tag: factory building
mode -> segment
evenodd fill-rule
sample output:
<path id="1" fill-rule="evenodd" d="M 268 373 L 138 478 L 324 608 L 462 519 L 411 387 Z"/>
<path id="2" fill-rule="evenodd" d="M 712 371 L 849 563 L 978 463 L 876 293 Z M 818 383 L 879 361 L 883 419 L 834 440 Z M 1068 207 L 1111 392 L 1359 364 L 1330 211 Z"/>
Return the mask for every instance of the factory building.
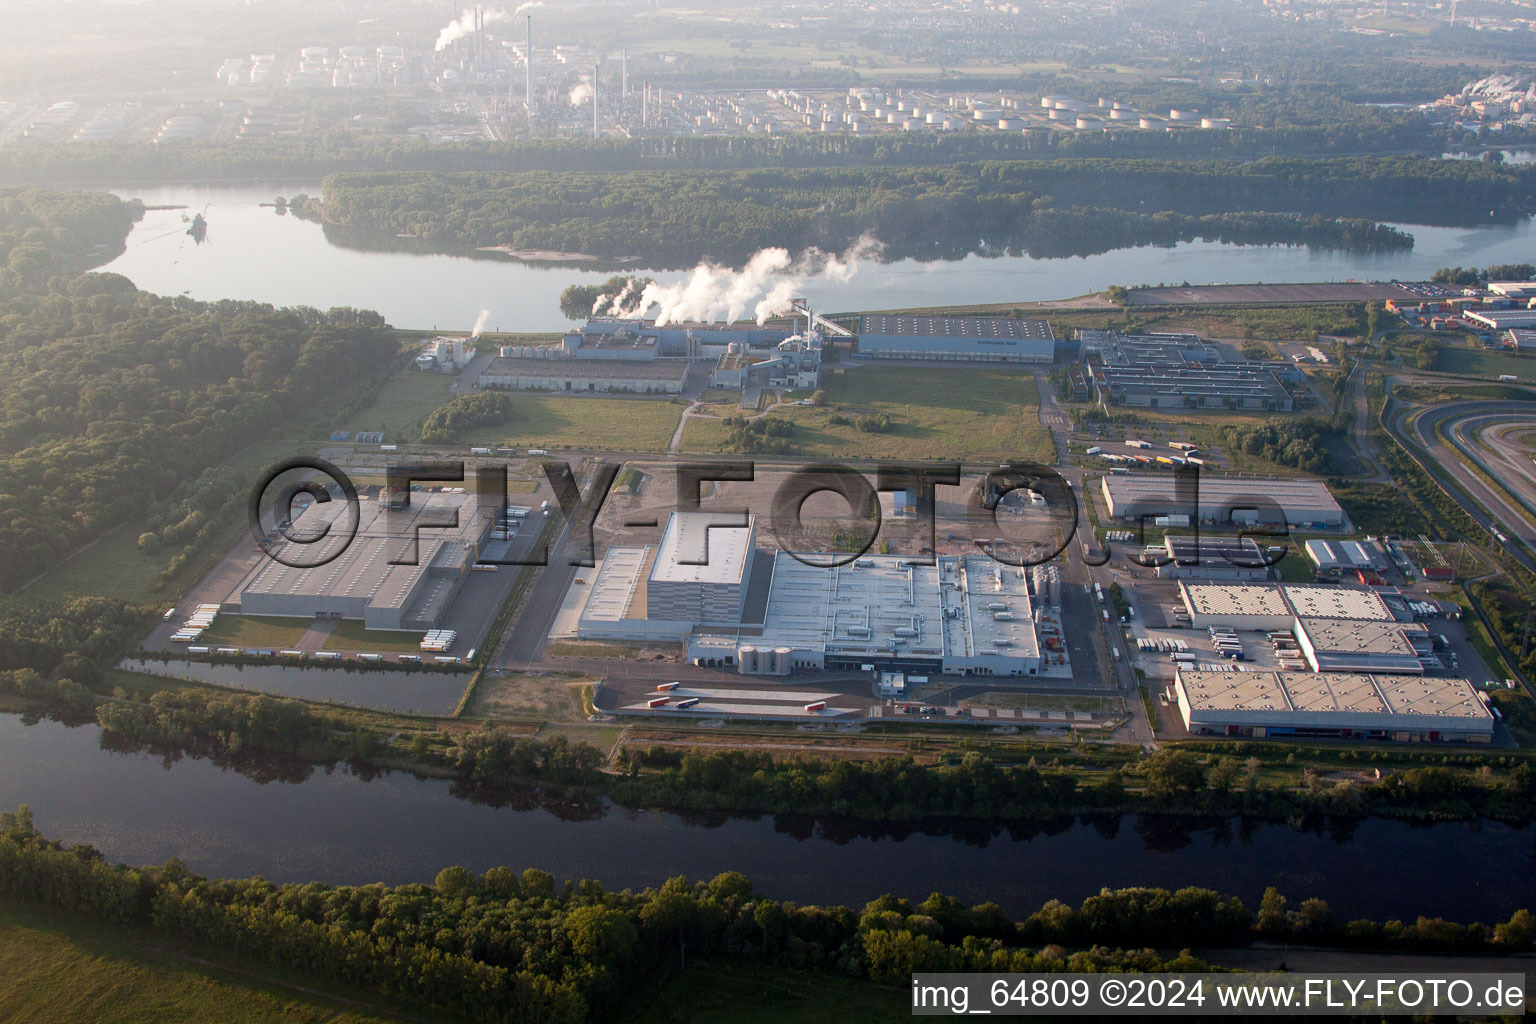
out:
<path id="1" fill-rule="evenodd" d="M 414 362 L 417 369 L 424 372 L 453 373 L 463 369 L 474 356 L 474 346 L 470 339 L 462 336 L 441 336 L 429 339 L 424 343 Z"/>
<path id="2" fill-rule="evenodd" d="M 1169 525 L 1189 525 L 1189 520 L 1205 523 L 1277 524 L 1318 529 L 1342 529 L 1347 522 L 1343 511 L 1322 481 L 1292 478 L 1266 480 L 1200 477 L 1197 506 L 1193 508 L 1181 506 L 1175 495 L 1175 482 L 1172 476 L 1144 474 L 1110 474 L 1102 477 L 1101 490 L 1107 513 L 1113 519 L 1139 520 L 1143 517 L 1169 517 Z"/>
<path id="3" fill-rule="evenodd" d="M 1052 364 L 1055 358 L 1056 341 L 1047 321 L 993 317 L 879 315 L 871 314 L 859 317 L 856 351 L 861 358 L 932 361 L 1006 362 L 1033 364 Z"/>
<path id="4" fill-rule="evenodd" d="M 674 513 L 670 518 L 647 577 L 646 600 L 647 617 L 662 620 L 685 620 L 701 625 L 741 622 L 745 595 L 755 555 L 755 517 L 749 515 L 745 526 L 718 526 L 719 517 L 706 513 Z"/>
<path id="5" fill-rule="evenodd" d="M 1162 545 L 1150 546 L 1144 552 L 1143 562 L 1172 560 L 1155 568 L 1156 577 L 1164 579 L 1195 579 L 1215 581 L 1263 583 L 1272 577 L 1273 568 L 1267 563 L 1274 560 L 1250 537 L 1202 535 L 1198 537 L 1168 534 Z"/>
<path id="6" fill-rule="evenodd" d="M 1043 667 L 1027 573 L 980 556 L 938 558 L 936 565 L 921 565 L 896 556 L 866 556 L 840 567 L 809 566 L 788 552 L 778 552 L 773 559 L 773 574 L 762 626 L 734 631 L 696 630 L 687 641 L 688 660 L 700 665 L 733 666 L 743 674 L 781 675 L 799 669 L 822 669 L 938 672 L 977 676 L 1033 676 Z"/>
<path id="7" fill-rule="evenodd" d="M 926 566 L 898 556 L 866 556 L 837 567 L 802 562 L 832 560 L 832 556 L 758 553 L 755 548 L 755 519 L 745 526 L 711 527 L 711 514 L 674 513 L 657 546 L 610 548 L 577 619 L 576 634 L 584 638 L 683 642 L 694 664 L 732 668 L 743 674 L 782 675 L 801 669 L 921 671 L 983 676 L 1026 676 L 1067 672 L 1059 618 L 1060 577 L 1004 566 L 985 556 L 944 557 Z"/>
<path id="8" fill-rule="evenodd" d="M 1181 716 L 1190 733 L 1256 737 L 1313 737 L 1390 740 L 1401 742 L 1456 742 L 1491 743 L 1496 721 L 1469 680 L 1456 678 L 1383 678 L 1368 674 L 1320 674 L 1285 672 L 1215 672 L 1180 669 L 1174 684 Z"/>
<path id="9" fill-rule="evenodd" d="M 457 491 L 417 493 L 408 508 L 397 509 L 380 502 L 364 501 L 359 504 L 356 535 L 348 529 L 349 504 L 341 500 L 309 503 L 295 518 L 289 532 L 299 536 L 318 536 L 320 529 L 329 529 L 325 540 L 305 545 L 274 538 L 276 559 L 264 559 L 239 587 L 238 607 L 226 610 L 281 617 L 361 619 L 368 629 L 431 629 L 439 623 L 487 539 L 491 528 L 491 509 L 481 509 L 474 494 Z M 311 569 L 285 565 L 282 561 L 314 565 Z M 455 527 L 436 525 L 456 521 Z M 409 559 L 415 564 L 392 564 Z"/>
<path id="10" fill-rule="evenodd" d="M 1105 407 L 1167 408 L 1201 410 L 1294 411 L 1294 401 L 1282 381 L 1298 372 L 1284 365 L 1250 361 L 1224 362 L 1218 350 L 1192 334 L 1123 335 L 1111 330 L 1078 330 L 1077 337 L 1093 388 L 1095 401 Z"/>
<path id="11" fill-rule="evenodd" d="M 499 356 L 490 362 L 479 378 L 480 388 L 574 392 L 617 392 L 641 394 L 680 394 L 684 389 L 688 368 L 685 361 L 666 359 L 584 359 Z"/>

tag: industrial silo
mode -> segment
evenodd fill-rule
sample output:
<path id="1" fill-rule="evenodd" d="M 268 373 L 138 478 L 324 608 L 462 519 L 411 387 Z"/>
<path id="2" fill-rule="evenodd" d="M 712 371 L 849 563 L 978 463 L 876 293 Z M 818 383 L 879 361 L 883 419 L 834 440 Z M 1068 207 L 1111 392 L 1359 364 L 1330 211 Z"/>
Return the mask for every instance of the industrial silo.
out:
<path id="1" fill-rule="evenodd" d="M 756 646 L 747 644 L 738 646 L 737 651 L 737 659 L 738 671 L 743 674 L 759 674 L 761 670 L 759 660 L 759 651 Z"/>
<path id="2" fill-rule="evenodd" d="M 790 674 L 792 662 L 792 648 L 785 646 L 781 646 L 774 649 L 772 653 L 772 674 L 779 676 L 786 676 Z"/>

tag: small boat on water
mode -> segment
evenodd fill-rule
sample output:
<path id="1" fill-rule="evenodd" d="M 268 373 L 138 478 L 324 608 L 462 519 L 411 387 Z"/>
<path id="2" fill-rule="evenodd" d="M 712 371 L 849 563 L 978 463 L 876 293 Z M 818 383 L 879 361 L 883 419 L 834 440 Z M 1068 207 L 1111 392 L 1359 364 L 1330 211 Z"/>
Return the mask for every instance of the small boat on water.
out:
<path id="1" fill-rule="evenodd" d="M 207 230 L 207 223 L 204 215 L 198 212 L 192 219 L 186 233 L 199 243 L 204 240 Z"/>

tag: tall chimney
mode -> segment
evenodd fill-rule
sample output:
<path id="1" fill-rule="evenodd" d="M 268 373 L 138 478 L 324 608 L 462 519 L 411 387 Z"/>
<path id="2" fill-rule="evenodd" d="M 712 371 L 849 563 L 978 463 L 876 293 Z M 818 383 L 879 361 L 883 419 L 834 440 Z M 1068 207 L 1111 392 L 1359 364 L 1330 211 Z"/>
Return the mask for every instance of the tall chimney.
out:
<path id="1" fill-rule="evenodd" d="M 527 16 L 527 26 L 525 58 L 526 81 L 525 100 L 530 118 L 531 119 L 534 109 L 533 76 L 532 16 L 530 12 Z"/>
<path id="2" fill-rule="evenodd" d="M 600 64 L 594 64 L 593 73 L 593 135 L 594 139 L 600 138 L 599 101 L 599 78 Z"/>

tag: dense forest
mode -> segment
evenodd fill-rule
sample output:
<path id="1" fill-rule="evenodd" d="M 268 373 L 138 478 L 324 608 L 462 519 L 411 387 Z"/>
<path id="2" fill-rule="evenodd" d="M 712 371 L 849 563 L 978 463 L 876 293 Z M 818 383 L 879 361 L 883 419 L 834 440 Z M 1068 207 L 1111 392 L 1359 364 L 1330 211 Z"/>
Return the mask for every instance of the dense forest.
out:
<path id="1" fill-rule="evenodd" d="M 1228 425 L 1222 428 L 1222 437 L 1228 446 L 1281 465 L 1300 469 L 1310 473 L 1325 475 L 1335 470 L 1333 457 L 1328 447 L 1329 437 L 1336 432 L 1329 421 L 1316 418 L 1295 419 L 1287 418 L 1274 418 L 1261 423 Z"/>
<path id="2" fill-rule="evenodd" d="M 1493 925 L 1420 917 L 1416 922 L 1337 921 L 1327 902 L 1309 898 L 1292 907 L 1277 888 L 1267 889 L 1256 914 L 1236 898 L 1202 888 L 1102 890 L 1075 907 L 1054 899 L 1020 922 L 992 903 L 970 906 L 936 891 L 920 903 L 886 894 L 857 909 L 778 902 L 755 891 L 749 878 L 733 871 L 697 883 L 680 876 L 639 892 L 612 892 L 590 879 L 563 882 L 543 870 L 443 868 L 431 884 L 338 886 L 204 878 L 177 861 L 137 869 L 111 863 L 90 846 L 67 847 L 40 834 L 27 807 L 0 815 L 0 894 L 9 899 L 46 904 L 197 947 L 201 953 L 300 974 L 323 984 L 353 987 L 464 1019 L 572 1023 L 618 1019 L 686 954 L 692 962 L 714 956 L 757 962 L 787 973 L 819 971 L 900 987 L 917 971 L 1051 972 L 1212 970 L 1188 951 L 1192 945 L 1229 946 L 1263 938 L 1333 945 L 1522 953 L 1532 946 L 1532 916 L 1524 909 Z M 1151 947 L 1184 950 L 1172 956 Z"/>
<path id="3" fill-rule="evenodd" d="M 1168 245 L 1195 237 L 1249 243 L 1306 243 L 1325 247 L 1392 248 L 1411 245 L 1411 238 L 1386 226 L 1356 219 L 1360 214 L 1418 223 L 1485 222 L 1491 210 L 1506 218 L 1536 206 L 1536 171 L 1472 161 L 1384 158 L 1327 160 L 1270 159 L 1248 163 L 1105 160 L 997 161 L 936 167 L 780 169 L 732 172 L 528 173 L 404 173 L 331 175 L 324 183 L 325 216 L 332 224 L 382 237 L 404 234 L 445 246 L 493 245 L 586 252 L 608 257 L 637 256 L 683 264 L 705 257 L 738 263 L 764 245 L 841 250 L 866 234 L 881 239 L 888 257 L 956 258 L 972 252 L 1081 255 L 1138 243 Z"/>
<path id="4" fill-rule="evenodd" d="M 139 292 L 125 277 L 109 274 L 74 275 L 119 247 L 140 207 L 106 194 L 4 190 L 0 198 L 0 404 L 0 589 L 12 590 L 58 557 L 128 520 L 148 517 L 153 527 L 140 542 L 147 548 L 196 531 L 186 496 L 217 482 L 202 474 L 274 427 L 319 409 L 336 398 L 336 382 L 363 379 L 395 360 L 399 342 L 377 314 L 352 310 L 279 309 L 252 302 L 200 302 Z"/>

